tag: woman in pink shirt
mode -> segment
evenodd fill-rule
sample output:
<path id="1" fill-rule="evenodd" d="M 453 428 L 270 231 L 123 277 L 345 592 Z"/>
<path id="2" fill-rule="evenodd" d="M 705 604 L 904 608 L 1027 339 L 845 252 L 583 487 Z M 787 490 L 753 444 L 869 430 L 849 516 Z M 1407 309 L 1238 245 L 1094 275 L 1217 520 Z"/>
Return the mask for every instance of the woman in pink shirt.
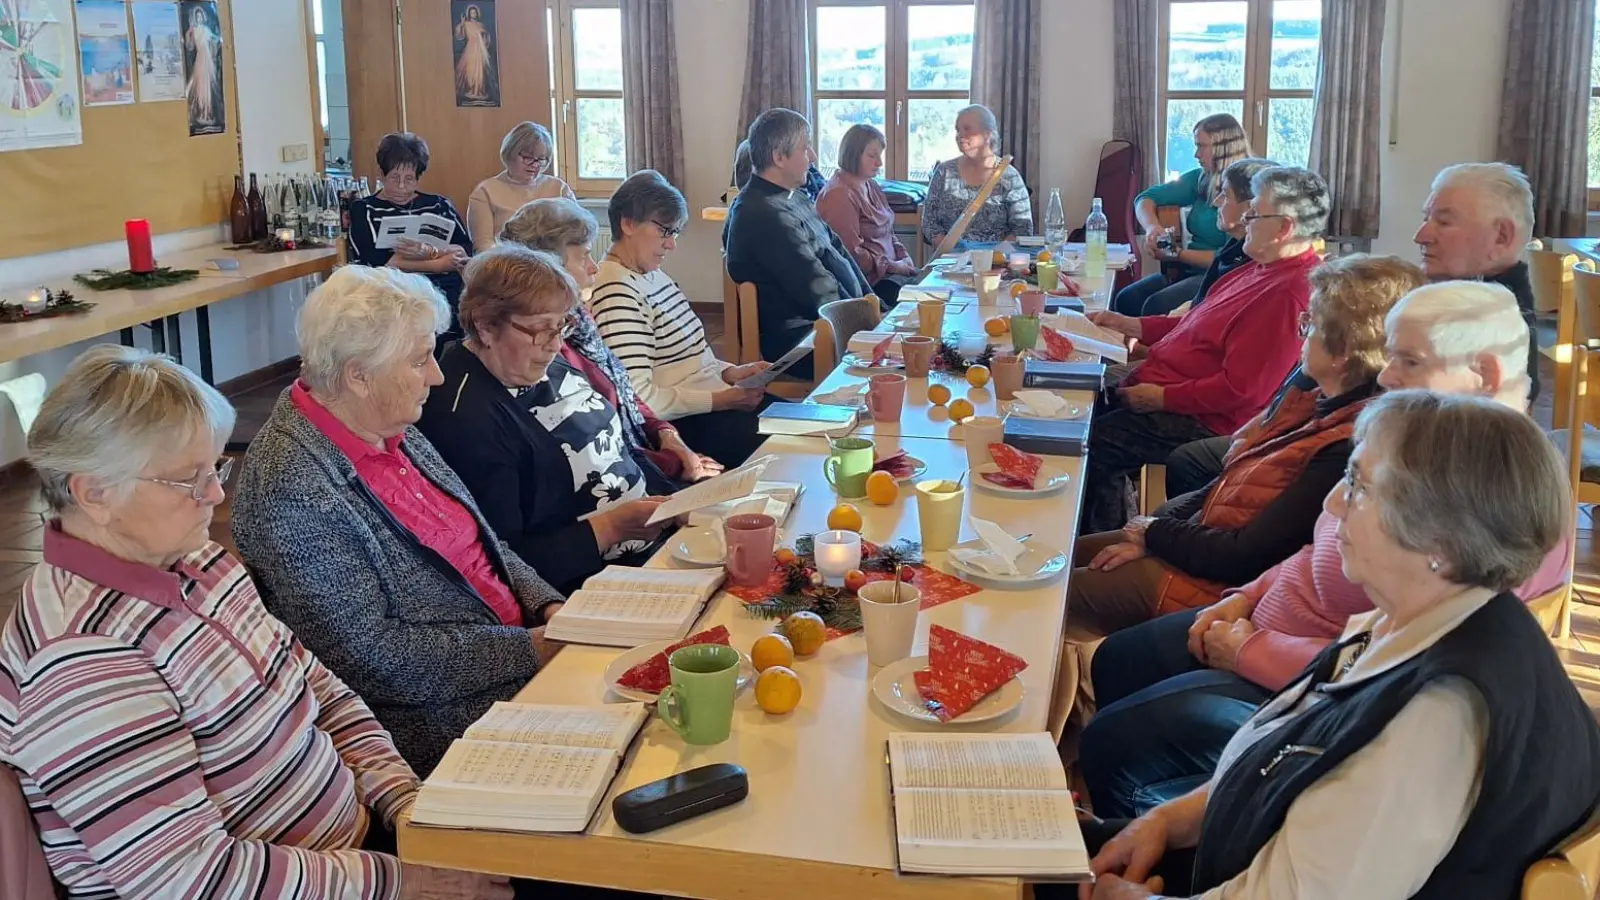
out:
<path id="1" fill-rule="evenodd" d="M 917 271 L 908 251 L 893 233 L 894 215 L 883 190 L 874 178 L 881 172 L 886 141 L 882 131 L 870 125 L 858 124 L 848 129 L 841 141 L 838 159 L 838 169 L 817 198 L 816 206 L 819 215 L 839 236 L 844 246 L 848 248 L 880 299 L 889 304 L 896 302 L 899 290 Z"/>

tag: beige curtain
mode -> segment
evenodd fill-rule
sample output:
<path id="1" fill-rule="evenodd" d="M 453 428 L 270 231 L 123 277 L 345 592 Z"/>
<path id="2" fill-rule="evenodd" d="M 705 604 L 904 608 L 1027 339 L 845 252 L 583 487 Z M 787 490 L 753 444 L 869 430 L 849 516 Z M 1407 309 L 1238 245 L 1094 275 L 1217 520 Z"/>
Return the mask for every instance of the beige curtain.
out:
<path id="1" fill-rule="evenodd" d="M 1162 68 L 1160 57 L 1160 32 L 1161 0 L 1114 0 L 1114 103 L 1113 138 L 1130 141 L 1141 153 L 1143 165 L 1141 184 L 1152 185 L 1160 183 L 1159 168 L 1161 144 L 1158 126 L 1158 78 Z"/>
<path id="2" fill-rule="evenodd" d="M 1585 232 L 1588 122 L 1595 0 L 1513 0 L 1500 123 L 1498 153 L 1501 160 L 1520 166 L 1529 177 L 1535 196 L 1535 235 L 1550 237 L 1582 236 Z"/>
<path id="3" fill-rule="evenodd" d="M 623 90 L 627 170 L 631 172 L 652 167 L 682 191 L 686 188 L 673 5 L 675 0 L 621 0 L 623 43 Z"/>
<path id="4" fill-rule="evenodd" d="M 1309 167 L 1328 180 L 1332 203 L 1328 233 L 1336 236 L 1377 237 L 1379 226 L 1380 192 L 1381 69 L 1386 0 L 1324 0 Z"/>
<path id="5" fill-rule="evenodd" d="M 1040 88 L 1042 12 L 1040 0 L 977 0 L 971 87 L 972 102 L 985 105 L 993 111 L 1000 125 L 1002 152 L 1013 155 L 1013 163 L 1035 194 L 1041 189 L 1039 163 L 1040 127 Z M 1042 211 L 1043 203 L 1034 206 Z"/>
<path id="6" fill-rule="evenodd" d="M 743 140 L 750 125 L 759 114 L 769 108 L 780 107 L 794 110 L 809 118 L 811 114 L 811 88 L 809 18 L 806 0 L 751 0 L 744 87 L 739 120 L 738 140 Z"/>

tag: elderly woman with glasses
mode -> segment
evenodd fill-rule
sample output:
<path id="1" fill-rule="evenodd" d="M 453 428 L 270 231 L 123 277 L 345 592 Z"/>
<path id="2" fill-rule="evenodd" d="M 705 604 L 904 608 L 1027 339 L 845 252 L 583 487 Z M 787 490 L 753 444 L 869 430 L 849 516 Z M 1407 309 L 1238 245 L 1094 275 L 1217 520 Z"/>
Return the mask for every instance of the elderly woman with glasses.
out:
<path id="1" fill-rule="evenodd" d="M 934 248 L 939 245 L 999 165 L 1000 142 L 999 127 L 994 113 L 986 106 L 975 104 L 964 108 L 958 113 L 955 124 L 955 138 L 959 155 L 954 159 L 936 163 L 928 176 L 928 190 L 923 209 L 923 237 Z M 1027 186 L 1016 167 L 1008 165 L 990 194 L 970 221 L 957 248 L 972 243 L 989 243 L 1034 234 L 1031 200 Z"/>
<path id="2" fill-rule="evenodd" d="M 608 564 L 642 564 L 668 526 L 647 521 L 674 485 L 628 447 L 618 411 L 562 354 L 563 340 L 577 324 L 578 287 L 560 260 L 551 255 L 506 242 L 478 258 L 469 266 L 461 316 L 467 339 L 447 347 L 440 361 L 445 383 L 428 398 L 419 425 L 465 482 L 492 525 L 558 589 L 568 594 Z"/>
<path id="3" fill-rule="evenodd" d="M 500 158 L 504 167 L 502 172 L 479 183 L 468 197 L 467 222 L 478 249 L 486 249 L 494 245 L 505 223 L 527 203 L 544 198 L 563 197 L 575 200 L 575 193 L 562 179 L 546 174 L 553 155 L 553 137 L 545 126 L 532 122 L 521 122 L 505 135 L 500 148 Z"/>
<path id="4" fill-rule="evenodd" d="M 231 518 L 234 538 L 262 587 L 267 605 L 370 704 L 410 764 L 426 776 L 450 744 L 495 701 L 511 699 L 539 668 L 538 631 L 563 598 L 503 543 L 462 482 L 415 427 L 425 400 L 442 378 L 432 355 L 436 337 L 449 319 L 443 300 L 424 280 L 390 270 L 348 266 L 337 271 L 305 301 L 298 323 L 302 375 L 281 397 L 248 451 Z"/>
<path id="5" fill-rule="evenodd" d="M 738 388 L 739 381 L 771 368 L 766 361 L 737 366 L 718 359 L 710 347 L 703 324 L 684 293 L 662 267 L 689 217 L 685 197 L 656 171 L 646 169 L 629 176 L 613 195 L 607 207 L 613 241 L 589 302 L 599 333 L 623 364 L 640 397 L 681 432 L 690 444 L 703 449 L 725 466 L 741 465 L 765 439 L 757 431 L 758 411 L 766 405 L 764 388 Z"/>
<path id="6" fill-rule="evenodd" d="M 1347 477 L 1326 499 L 1326 510 L 1336 521 L 1342 571 L 1376 607 L 1350 619 L 1342 635 L 1251 716 L 1228 742 L 1205 784 L 1132 820 L 1083 822 L 1096 883 L 1079 889 L 1079 897 L 1115 900 L 1152 897 L 1257 898 L 1335 897 L 1400 898 L 1516 897 L 1527 867 L 1584 824 L 1600 801 L 1600 729 L 1538 623 L 1512 592 L 1566 536 L 1573 516 L 1564 463 L 1543 432 L 1525 414 L 1484 398 L 1401 390 L 1375 399 L 1359 417 Z"/>
<path id="7" fill-rule="evenodd" d="M 232 462 L 218 461 L 235 413 L 218 392 L 172 360 L 130 348 L 98 346 L 79 356 L 47 397 L 28 435 L 29 460 L 40 475 L 48 515 L 41 556 L 0 636 L 0 764 L 15 770 L 39 830 L 53 878 L 73 897 L 460 898 L 510 897 L 510 889 L 487 878 L 402 864 L 393 856 L 362 850 L 365 835 L 387 829 L 415 797 L 418 780 L 366 704 L 263 607 L 249 571 L 208 535 Z"/>

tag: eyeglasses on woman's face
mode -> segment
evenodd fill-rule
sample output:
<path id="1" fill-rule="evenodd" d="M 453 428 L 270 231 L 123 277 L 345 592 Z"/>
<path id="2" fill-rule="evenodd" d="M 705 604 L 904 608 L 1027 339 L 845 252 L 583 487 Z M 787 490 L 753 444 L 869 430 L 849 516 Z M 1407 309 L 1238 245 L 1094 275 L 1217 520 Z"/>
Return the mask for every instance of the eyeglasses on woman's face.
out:
<path id="1" fill-rule="evenodd" d="M 578 313 L 574 310 L 566 313 L 563 317 L 559 326 L 555 329 L 539 328 L 522 324 L 514 320 L 508 320 L 507 324 L 514 329 L 530 337 L 538 345 L 557 346 L 571 335 L 579 321 Z"/>
<path id="2" fill-rule="evenodd" d="M 1259 220 L 1279 218 L 1292 220 L 1293 217 L 1286 214 L 1281 214 L 1261 213 L 1254 211 L 1248 211 L 1241 217 L 1241 221 L 1247 226 Z"/>
<path id="3" fill-rule="evenodd" d="M 518 158 L 523 164 L 536 171 L 543 171 L 548 167 L 551 161 L 548 155 L 539 155 L 519 153 Z"/>
<path id="4" fill-rule="evenodd" d="M 663 240 L 675 239 L 683 233 L 683 227 L 671 226 L 662 223 L 656 220 L 650 221 L 659 231 Z"/>
<path id="5" fill-rule="evenodd" d="M 197 502 L 204 500 L 209 494 L 213 484 L 220 485 L 225 484 L 231 474 L 234 464 L 234 458 L 225 458 L 220 464 L 202 473 L 193 480 L 183 481 L 140 476 L 137 480 L 185 490 L 189 492 L 190 498 Z"/>

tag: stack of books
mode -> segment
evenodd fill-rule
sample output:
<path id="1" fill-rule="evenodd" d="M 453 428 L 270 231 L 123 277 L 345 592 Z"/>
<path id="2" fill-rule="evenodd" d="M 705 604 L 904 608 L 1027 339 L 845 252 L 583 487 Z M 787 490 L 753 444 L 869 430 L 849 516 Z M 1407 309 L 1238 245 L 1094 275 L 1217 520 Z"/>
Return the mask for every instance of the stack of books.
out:
<path id="1" fill-rule="evenodd" d="M 724 580 L 725 570 L 721 567 L 685 570 L 625 567 L 612 565 L 586 580 L 549 622 L 544 633 L 549 640 L 629 648 L 652 642 L 677 639 L 687 634 L 705 604 Z"/>

